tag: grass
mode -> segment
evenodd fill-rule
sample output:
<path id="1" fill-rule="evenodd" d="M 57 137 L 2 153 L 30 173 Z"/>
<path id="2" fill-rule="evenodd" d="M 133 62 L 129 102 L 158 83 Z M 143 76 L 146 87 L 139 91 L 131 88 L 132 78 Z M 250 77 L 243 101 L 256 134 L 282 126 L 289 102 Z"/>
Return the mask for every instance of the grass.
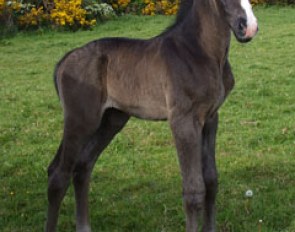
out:
<path id="1" fill-rule="evenodd" d="M 263 219 L 262 232 L 295 232 L 295 123 L 294 119 L 295 105 L 295 77 L 294 62 L 295 8 L 255 8 L 260 25 L 260 33 L 251 44 L 241 45 L 233 40 L 230 58 L 236 78 L 236 87 L 220 111 L 220 125 L 218 134 L 217 157 L 219 172 L 219 192 L 217 204 L 218 212 L 218 232 L 258 232 L 258 220 Z M 56 150 L 62 133 L 62 112 L 53 85 L 52 76 L 54 65 L 65 52 L 94 39 L 109 36 L 119 36 L 147 38 L 159 34 L 174 18 L 161 16 L 151 17 L 126 16 L 99 26 L 93 31 L 70 33 L 41 32 L 33 34 L 22 33 L 13 38 L 0 41 L 0 165 L 0 232 L 20 232 L 43 231 L 47 207 L 46 194 L 47 176 L 46 169 Z M 92 231 L 154 231 L 170 232 L 184 231 L 184 215 L 182 210 L 181 189 L 177 159 L 169 128 L 165 122 L 148 122 L 132 119 L 107 149 L 97 164 L 93 173 L 90 195 Z M 74 231 L 74 199 L 71 187 L 62 205 L 59 223 L 60 231 Z M 250 188 L 255 193 L 251 200 L 246 200 L 243 193 Z"/>

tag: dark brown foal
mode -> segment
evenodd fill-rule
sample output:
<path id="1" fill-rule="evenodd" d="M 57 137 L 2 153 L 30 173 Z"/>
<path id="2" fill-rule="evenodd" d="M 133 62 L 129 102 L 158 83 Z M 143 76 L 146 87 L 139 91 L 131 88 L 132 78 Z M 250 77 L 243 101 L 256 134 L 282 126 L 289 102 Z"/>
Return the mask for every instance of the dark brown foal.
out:
<path id="1" fill-rule="evenodd" d="M 124 127 L 130 116 L 151 120 L 168 120 L 174 137 L 182 175 L 184 208 L 186 215 L 186 232 L 198 232 L 197 218 L 203 218 L 203 232 L 215 232 L 215 202 L 217 190 L 217 173 L 215 161 L 215 145 L 218 120 L 218 110 L 233 87 L 234 81 L 228 58 L 231 29 L 239 42 L 249 42 L 258 30 L 257 23 L 248 0 L 183 0 L 175 23 L 159 36 L 146 40 L 141 40 L 122 38 L 108 38 L 97 40 L 70 52 L 57 64 L 55 72 L 55 83 L 64 111 L 64 133 L 60 147 L 48 170 L 48 198 L 49 202 L 46 232 L 56 232 L 60 205 L 72 178 L 75 187 L 76 205 L 76 227 L 78 232 L 91 232 L 88 213 L 88 193 L 90 177 L 95 162 L 104 149 L 118 132 Z"/>

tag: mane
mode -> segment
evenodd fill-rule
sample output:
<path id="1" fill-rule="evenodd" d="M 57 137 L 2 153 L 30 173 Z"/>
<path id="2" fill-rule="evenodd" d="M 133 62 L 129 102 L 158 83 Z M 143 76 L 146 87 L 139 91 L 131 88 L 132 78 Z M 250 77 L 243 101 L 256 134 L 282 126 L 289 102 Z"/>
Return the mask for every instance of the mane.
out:
<path id="1" fill-rule="evenodd" d="M 181 0 L 179 11 L 178 11 L 176 19 L 175 24 L 179 24 L 180 23 L 187 17 L 189 13 L 192 8 L 192 7 L 194 0 Z"/>
<path id="2" fill-rule="evenodd" d="M 197 24 L 199 24 L 201 19 L 196 16 L 195 13 L 200 9 L 193 9 L 193 7 L 202 7 L 204 6 L 210 10 L 210 13 L 218 16 L 220 14 L 218 4 L 215 0 L 184 0 L 180 0 L 180 6 L 174 22 L 159 35 L 155 37 L 161 37 L 161 36 L 169 34 L 169 32 L 173 31 L 180 26 L 183 25 L 184 22 L 189 25 L 194 26 Z M 196 1 L 195 6 L 194 3 L 195 1 Z M 188 28 L 190 27 L 185 27 Z"/>
<path id="3" fill-rule="evenodd" d="M 196 0 L 179 0 L 181 1 L 179 11 L 178 11 L 176 19 L 175 24 L 179 24 L 179 23 L 183 22 L 183 21 L 189 14 L 193 6 L 194 1 L 198 1 Z M 219 13 L 218 6 L 216 0 L 200 0 L 205 2 L 203 3 L 206 4 L 208 8 L 211 8 L 213 13 Z M 201 3 L 197 3 L 198 6 Z"/>
<path id="4" fill-rule="evenodd" d="M 192 8 L 194 0 L 179 0 L 181 1 L 179 9 L 175 19 L 174 23 L 164 30 L 159 36 L 164 35 L 176 28 L 178 25 L 182 24 L 185 19 L 186 18 L 188 17 Z"/>

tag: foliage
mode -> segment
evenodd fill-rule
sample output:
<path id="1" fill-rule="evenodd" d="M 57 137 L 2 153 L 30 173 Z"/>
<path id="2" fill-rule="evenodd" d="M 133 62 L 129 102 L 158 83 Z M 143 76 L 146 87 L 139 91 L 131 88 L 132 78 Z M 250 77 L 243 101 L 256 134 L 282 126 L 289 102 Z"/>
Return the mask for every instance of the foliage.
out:
<path id="1" fill-rule="evenodd" d="M 170 15 L 174 15 L 177 13 L 179 6 L 180 1 L 178 0 L 144 0 L 145 6 L 142 10 L 142 14 L 145 15 L 152 15 L 159 14 Z"/>
<path id="2" fill-rule="evenodd" d="M 0 0 L 0 38 L 5 34 L 14 32 L 16 29 L 15 24 L 16 26 L 17 17 L 17 13 L 20 9 L 20 4 L 19 2 L 15 0 L 9 1 L 4 0 Z"/>
<path id="3" fill-rule="evenodd" d="M 110 5 L 105 3 L 100 3 L 102 4 L 94 3 L 96 4 L 87 5 L 85 8 L 85 9 L 88 13 L 87 17 L 90 17 L 95 19 L 99 19 L 100 21 L 104 21 L 108 19 L 114 18 L 115 17 L 115 13 L 113 9 Z"/>
<path id="4" fill-rule="evenodd" d="M 71 29 L 84 28 L 90 27 L 96 24 L 96 20 L 95 19 L 91 20 L 92 21 L 86 19 L 87 12 L 86 10 L 81 8 L 82 1 L 80 0 L 54 0 L 55 5 L 54 9 L 52 9 L 49 16 L 54 25 L 61 27 L 67 26 Z"/>
<path id="5" fill-rule="evenodd" d="M 29 28 L 27 27 L 33 28 L 37 28 L 42 25 L 43 22 L 48 20 L 49 16 L 48 15 L 44 13 L 43 6 L 37 8 L 33 5 L 29 5 L 23 4 L 22 3 L 21 8 L 24 9 L 24 10 L 20 12 L 21 14 L 18 18 L 19 27 L 22 28 Z"/>
<path id="6" fill-rule="evenodd" d="M 266 1 L 267 0 L 252 0 L 250 1 L 252 5 L 264 4 Z"/>
<path id="7" fill-rule="evenodd" d="M 254 5 L 265 4 L 272 5 L 276 4 L 281 5 L 288 5 L 295 4 L 295 0 L 250 0 L 253 6 Z"/>
<path id="8" fill-rule="evenodd" d="M 62 28 L 72 30 L 76 30 L 80 28 L 87 29 L 93 27 L 96 23 L 97 19 L 101 21 L 112 18 L 115 14 L 111 6 L 105 3 L 100 4 L 89 0 L 89 4 L 82 3 L 82 0 L 55 0 L 51 2 L 49 1 L 34 1 L 35 4 L 31 3 L 23 3 L 17 0 L 9 1 L 0 0 L 0 22 L 8 28 L 12 26 L 18 27 L 20 29 L 36 29 L 42 26 L 50 26 L 56 28 Z"/>
<path id="9" fill-rule="evenodd" d="M 179 0 L 107 0 L 108 3 L 111 4 L 114 9 L 117 13 L 117 14 L 130 13 L 146 15 L 157 15 L 155 14 L 171 15 L 176 14 L 179 6 Z"/>
<path id="10" fill-rule="evenodd" d="M 140 8 L 137 1 L 135 0 L 107 0 L 107 3 L 111 5 L 117 14 L 120 15 L 128 13 L 138 13 L 138 9 Z"/>

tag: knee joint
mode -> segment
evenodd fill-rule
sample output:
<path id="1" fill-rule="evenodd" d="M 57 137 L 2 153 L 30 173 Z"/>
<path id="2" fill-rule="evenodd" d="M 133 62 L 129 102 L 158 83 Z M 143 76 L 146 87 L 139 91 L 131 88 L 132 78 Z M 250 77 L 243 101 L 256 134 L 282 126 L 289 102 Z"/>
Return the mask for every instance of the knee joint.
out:
<path id="1" fill-rule="evenodd" d="M 217 188 L 218 182 L 218 177 L 216 172 L 214 171 L 208 171 L 204 173 L 204 179 L 206 187 L 206 188 L 213 189 Z"/>
<path id="2" fill-rule="evenodd" d="M 84 181 L 82 180 L 84 180 L 86 176 L 88 176 L 92 169 L 90 165 L 87 163 L 81 163 L 77 164 L 73 172 L 73 177 L 74 183 L 79 183 Z"/>
<path id="3" fill-rule="evenodd" d="M 70 180 L 70 177 L 67 175 L 62 175 L 62 174 L 58 172 L 54 172 L 49 179 L 48 186 L 48 195 L 49 201 L 51 198 L 55 198 L 55 196 L 60 194 L 61 193 L 66 189 L 69 184 Z"/>
<path id="4" fill-rule="evenodd" d="M 205 197 L 205 191 L 197 192 L 184 192 L 183 195 L 184 202 L 187 208 L 192 209 L 199 209 L 203 208 L 204 201 Z"/>

